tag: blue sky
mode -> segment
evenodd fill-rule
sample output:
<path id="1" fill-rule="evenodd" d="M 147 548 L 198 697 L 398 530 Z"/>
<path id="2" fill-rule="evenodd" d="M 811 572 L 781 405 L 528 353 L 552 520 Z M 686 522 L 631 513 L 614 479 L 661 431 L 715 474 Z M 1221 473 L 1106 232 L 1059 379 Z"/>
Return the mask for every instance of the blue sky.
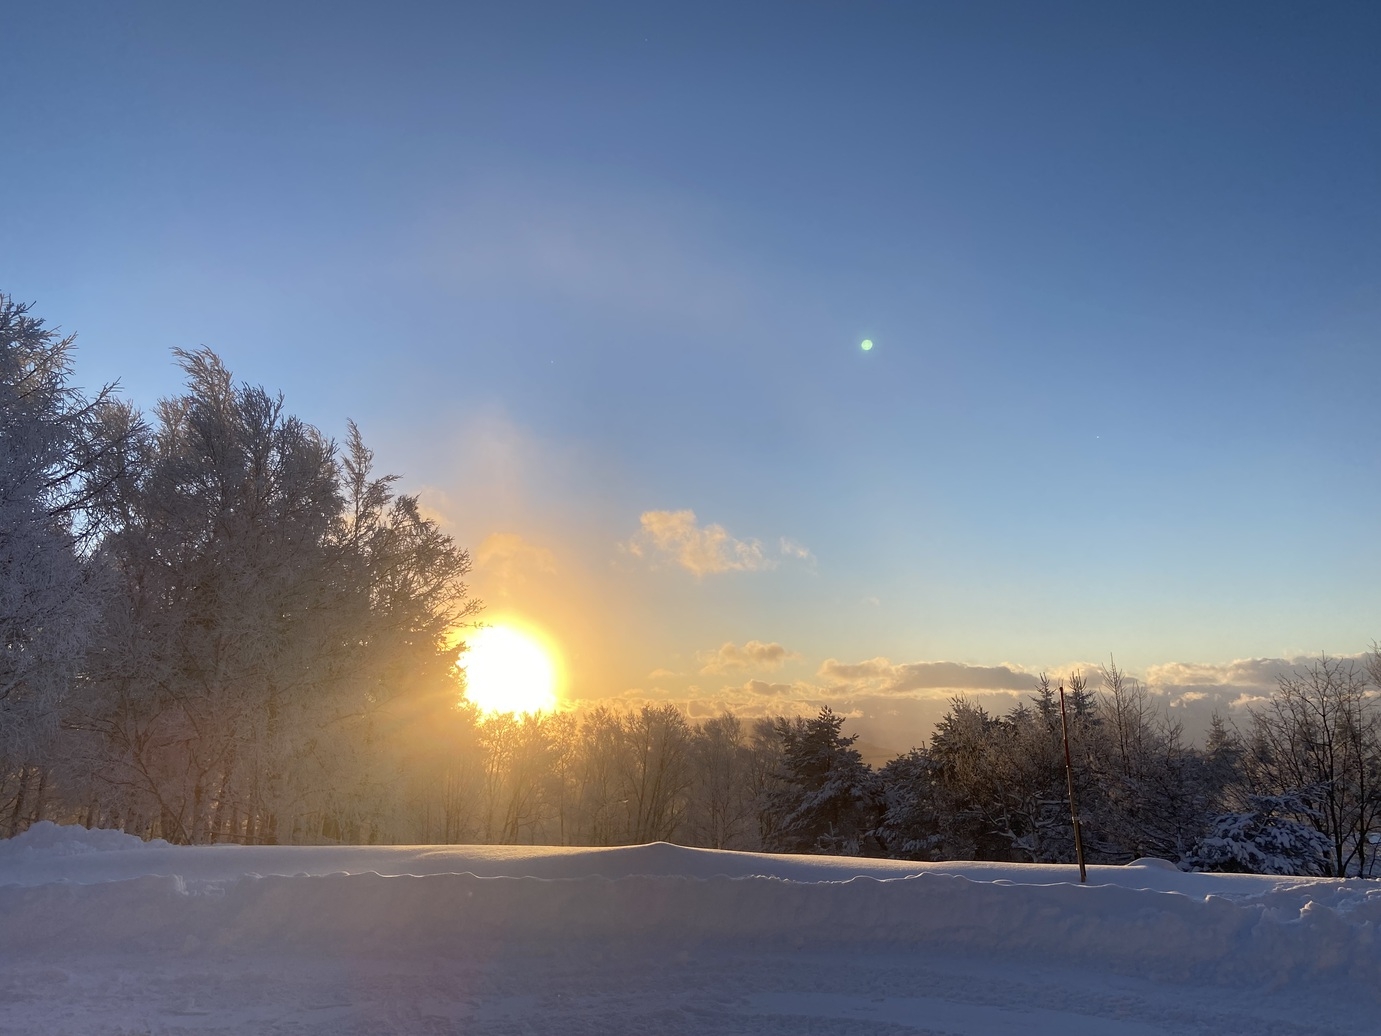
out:
<path id="1" fill-rule="evenodd" d="M 1360 651 L 1381 634 L 1381 420 L 1381 12 L 1375 5 L 827 4 L 183 5 L 51 3 L 6 12 L 0 287 L 80 337 L 79 374 L 89 385 L 116 378 L 144 406 L 178 387 L 170 349 L 209 344 L 245 379 L 284 391 L 291 408 L 335 436 L 354 417 L 380 455 L 476 555 L 475 586 L 493 612 L 537 625 L 562 647 L 575 697 L 649 697 L 768 710 L 832 701 L 880 724 L 877 702 L 902 700 L 919 717 L 965 681 L 909 690 L 895 668 L 948 660 L 977 668 L 974 687 L 1026 681 L 1030 671 L 1116 657 L 1160 687 L 1167 667 Z"/>

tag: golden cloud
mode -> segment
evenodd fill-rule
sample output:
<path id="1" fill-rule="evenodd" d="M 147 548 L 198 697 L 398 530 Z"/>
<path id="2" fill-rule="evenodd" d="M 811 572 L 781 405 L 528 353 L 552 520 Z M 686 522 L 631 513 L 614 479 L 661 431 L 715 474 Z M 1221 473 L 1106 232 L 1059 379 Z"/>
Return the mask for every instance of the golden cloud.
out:
<path id="1" fill-rule="evenodd" d="M 551 550 L 529 542 L 517 533 L 499 532 L 488 535 L 474 552 L 474 569 L 476 583 L 482 586 L 487 593 L 507 597 L 530 581 L 555 574 L 557 570 L 555 557 Z"/>
<path id="2" fill-rule="evenodd" d="M 697 525 L 695 512 L 689 509 L 677 511 L 646 511 L 640 517 L 640 530 L 624 547 L 638 558 L 668 557 L 677 565 L 696 576 L 737 571 L 759 571 L 775 568 L 778 562 L 766 554 L 760 541 L 755 539 L 741 540 L 732 536 L 720 524 Z"/>
<path id="3" fill-rule="evenodd" d="M 777 642 L 765 643 L 752 639 L 741 647 L 731 642 L 726 642 L 715 651 L 701 654 L 701 659 L 705 664 L 701 670 L 702 673 L 718 673 L 733 669 L 739 669 L 752 667 L 773 670 L 779 669 L 788 658 L 799 657 Z"/>
<path id="4" fill-rule="evenodd" d="M 1012 694 L 1029 692 L 1035 687 L 1036 675 L 1022 668 L 1010 665 L 980 666 L 944 661 L 904 663 L 894 663 L 883 656 L 856 663 L 845 663 L 833 658 L 824 660 L 817 675 L 832 684 L 832 693 L 865 693 L 875 695 L 901 695 L 922 692 L 947 695 L 979 691 Z"/>

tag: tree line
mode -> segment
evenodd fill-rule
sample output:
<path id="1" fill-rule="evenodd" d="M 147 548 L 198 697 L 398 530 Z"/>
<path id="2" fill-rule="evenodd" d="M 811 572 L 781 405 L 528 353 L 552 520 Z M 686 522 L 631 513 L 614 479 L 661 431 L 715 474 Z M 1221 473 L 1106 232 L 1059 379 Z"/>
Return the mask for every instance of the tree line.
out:
<path id="1" fill-rule="evenodd" d="M 454 633 L 477 616 L 464 582 L 471 560 L 374 462 L 353 423 L 342 446 L 285 411 L 282 397 L 236 381 L 213 351 L 177 352 L 186 388 L 144 415 L 108 387 L 88 397 L 71 386 L 73 344 L 0 293 L 0 835 L 42 819 L 75 821 L 183 843 L 468 842 L 616 845 L 662 840 L 712 848 L 869 855 L 918 860 L 977 859 L 1067 863 L 1074 857 L 1059 701 L 1048 677 L 1004 716 L 957 697 L 927 743 L 874 768 L 864 763 L 836 713 L 746 721 L 728 712 L 696 724 L 671 704 L 527 716 L 481 715 L 465 701 Z M 1117 863 L 1152 855 L 1198 869 L 1334 875 L 1373 873 L 1381 828 L 1381 652 L 1354 660 L 1322 659 L 1281 679 L 1277 693 L 1251 710 L 1241 730 L 1216 717 L 1203 747 L 1192 745 L 1144 686 L 1109 662 L 1093 688 L 1077 673 L 1069 679 L 1068 727 L 1075 786 L 1089 861 Z"/>

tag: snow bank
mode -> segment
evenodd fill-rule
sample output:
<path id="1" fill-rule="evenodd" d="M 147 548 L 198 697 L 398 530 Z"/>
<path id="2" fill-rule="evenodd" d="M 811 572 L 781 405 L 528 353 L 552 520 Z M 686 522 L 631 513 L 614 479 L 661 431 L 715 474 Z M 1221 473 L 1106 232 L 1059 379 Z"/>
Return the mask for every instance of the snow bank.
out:
<path id="1" fill-rule="evenodd" d="M 151 847 L 168 847 L 169 843 L 161 839 L 146 842 L 135 836 L 119 831 L 87 828 L 75 825 L 59 825 L 49 821 L 42 821 L 32 825 L 28 830 L 13 838 L 0 840 L 0 867 L 25 853 L 41 852 L 55 856 L 74 855 L 96 852 L 131 850 L 145 850 Z"/>
<path id="2" fill-rule="evenodd" d="M 715 852 L 660 845 L 604 850 L 381 848 L 130 847 L 121 834 L 44 829 L 19 849 L 0 843 L 0 927 L 7 950 L 38 955 L 109 951 L 298 953 L 316 956 L 462 956 L 480 949 L 576 949 L 592 940 L 691 946 L 717 942 L 805 949 L 927 946 L 1098 962 L 1102 967 L 1173 980 L 1279 984 L 1326 977 L 1381 990 L 1381 885 L 1365 882 L 1181 874 L 1154 861 L 1127 868 L 1096 868 L 1087 887 L 1063 880 L 1073 869 L 1014 865 L 921 865 Z M 82 885 L 70 879 L 72 845 L 85 845 Z M 376 873 L 380 861 L 393 862 L 390 874 Z M 756 876 L 727 873 L 756 867 Z"/>

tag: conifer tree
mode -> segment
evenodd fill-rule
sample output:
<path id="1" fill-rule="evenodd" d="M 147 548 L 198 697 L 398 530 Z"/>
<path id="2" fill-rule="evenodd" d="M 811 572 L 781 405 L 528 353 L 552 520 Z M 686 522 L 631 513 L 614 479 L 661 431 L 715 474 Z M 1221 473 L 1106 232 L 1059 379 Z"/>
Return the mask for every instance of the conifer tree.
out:
<path id="1" fill-rule="evenodd" d="M 875 848 L 874 830 L 879 817 L 881 802 L 876 776 L 853 747 L 857 735 L 842 735 L 841 730 L 844 719 L 825 706 L 814 719 L 778 720 L 775 727 L 783 748 L 782 767 L 784 786 L 777 792 L 770 807 L 777 817 L 769 847 L 774 850 L 847 855 L 858 855 Z"/>

